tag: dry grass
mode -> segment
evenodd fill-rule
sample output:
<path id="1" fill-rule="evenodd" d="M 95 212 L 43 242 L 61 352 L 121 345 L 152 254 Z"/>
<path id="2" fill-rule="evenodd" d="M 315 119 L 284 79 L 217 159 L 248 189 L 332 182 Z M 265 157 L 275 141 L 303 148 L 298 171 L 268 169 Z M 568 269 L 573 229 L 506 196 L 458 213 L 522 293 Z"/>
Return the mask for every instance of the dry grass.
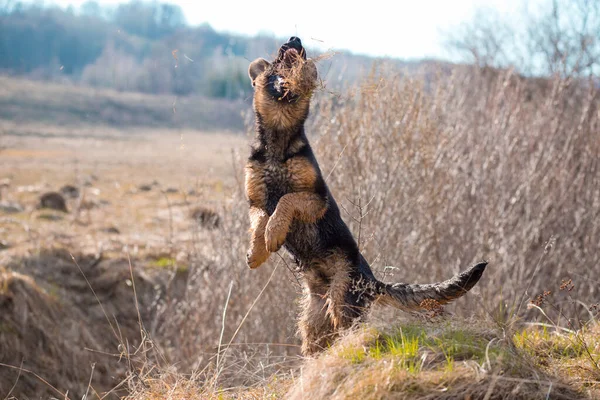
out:
<path id="1" fill-rule="evenodd" d="M 368 260 L 391 281 L 421 282 L 446 278 L 475 260 L 488 259 L 491 264 L 478 287 L 488 312 L 514 313 L 525 290 L 528 298 L 553 287 L 564 278 L 572 278 L 577 287 L 573 297 L 585 303 L 597 303 L 600 271 L 600 253 L 595 250 L 600 236 L 600 176 L 597 172 L 600 158 L 600 143 L 596 138 L 600 130 L 599 91 L 586 82 L 551 80 L 539 83 L 522 80 L 509 71 L 491 71 L 457 68 L 450 74 L 409 77 L 383 69 L 375 72 L 350 97 L 326 99 L 316 105 L 311 128 L 322 170 Z M 471 312 L 483 303 L 468 295 L 469 301 L 461 301 Z"/>
<path id="2" fill-rule="evenodd" d="M 321 54 L 312 58 L 304 59 L 301 54 L 295 52 L 284 55 L 284 61 L 278 64 L 276 68 L 276 73 L 284 79 L 284 96 L 288 92 L 301 96 L 311 96 L 316 89 L 324 89 L 324 82 L 318 77 L 317 68 L 317 64 L 333 57 L 334 52 L 329 52 Z"/>
<path id="3" fill-rule="evenodd" d="M 136 316 L 136 305 L 131 289 L 131 276 L 127 259 L 100 260 L 90 256 L 75 254 L 74 258 L 80 267 L 81 272 L 66 249 L 53 248 L 22 258 L 16 258 L 0 270 L 0 361 L 3 367 L 0 382 L 0 389 L 15 387 L 14 396 L 35 394 L 47 396 L 64 397 L 67 392 L 76 397 L 81 397 L 88 390 L 88 383 L 97 391 L 107 391 L 116 386 L 122 377 L 126 376 L 128 365 L 119 362 L 119 344 L 127 344 L 135 348 L 142 340 Z M 136 271 L 135 279 L 140 291 L 139 301 L 142 319 L 150 322 L 153 299 L 152 289 L 159 283 L 142 271 Z M 82 274 L 89 280 L 89 287 Z"/>
<path id="4" fill-rule="evenodd" d="M 451 320 L 432 320 L 425 322 L 406 322 L 384 326 L 362 325 L 349 332 L 333 346 L 317 358 L 307 360 L 289 373 L 269 375 L 254 385 L 230 387 L 221 386 L 218 372 L 209 368 L 187 377 L 167 369 L 160 374 L 144 378 L 131 391 L 127 399 L 156 399 L 160 398 L 187 399 L 273 399 L 277 398 L 300 399 L 324 398 L 339 399 L 351 398 L 372 399 L 396 398 L 419 399 L 450 399 L 461 398 L 484 399 L 573 399 L 596 398 L 600 390 L 598 375 L 589 360 L 582 356 L 584 351 L 558 330 L 530 328 L 517 332 L 512 338 L 489 321 L 455 319 Z M 585 334 L 588 345 L 596 358 L 600 357 L 600 343 L 595 324 Z"/>
<path id="5" fill-rule="evenodd" d="M 34 122 L 19 125 L 11 121 L 0 121 L 7 135 L 3 137 L 9 156 L 0 167 L 0 173 L 12 182 L 3 191 L 3 199 L 23 205 L 24 212 L 0 216 L 0 236 L 8 238 L 8 249 L 0 251 L 0 265 L 30 277 L 43 292 L 52 292 L 72 310 L 71 285 L 74 281 L 91 297 L 91 292 L 72 261 L 45 257 L 56 246 L 77 254 L 102 255 L 103 265 L 123 265 L 123 258 L 131 255 L 134 271 L 144 271 L 157 280 L 156 285 L 138 287 L 138 296 L 151 296 L 151 315 L 143 314 L 144 330 L 139 331 L 132 287 L 124 285 L 128 300 L 120 296 L 100 296 L 105 308 L 127 310 L 121 313 L 108 312 L 113 322 L 113 313 L 120 325 L 134 324 L 134 333 L 124 336 L 130 339 L 132 355 L 116 351 L 121 341 L 110 333 L 110 327 L 104 317 L 92 320 L 74 311 L 73 318 L 89 326 L 92 340 L 101 340 L 102 346 L 85 346 L 74 340 L 74 350 L 88 358 L 72 357 L 66 364 L 80 374 L 74 379 L 68 369 L 53 368 L 48 371 L 37 355 L 24 358 L 23 368 L 40 374 L 59 390 L 79 397 L 86 390 L 91 361 L 98 362 L 92 387 L 100 393 L 122 381 L 120 388 L 136 387 L 138 376 L 153 376 L 172 363 L 178 373 L 201 369 L 213 363 L 220 343 L 228 349 L 220 354 L 219 376 L 223 381 L 243 385 L 261 382 L 272 373 L 297 361 L 298 345 L 294 335 L 295 306 L 293 296 L 281 296 L 295 291 L 296 283 L 284 278 L 271 280 L 278 290 L 267 287 L 243 322 L 244 316 L 272 273 L 268 267 L 251 274 L 245 265 L 247 214 L 240 177 L 243 160 L 238 151 L 246 144 L 244 137 L 188 131 L 153 130 L 121 132 L 99 127 L 45 127 Z M 81 190 L 82 197 L 67 200 L 70 212 L 60 220 L 43 219 L 35 207 L 39 194 L 47 190 L 57 190 L 65 184 L 72 184 Z M 5 394 L 16 381 L 14 395 L 52 393 L 47 385 L 33 378 L 31 384 L 16 372 L 4 375 L 0 394 Z M 12 357 L 0 344 L 0 362 L 18 368 L 24 355 L 29 355 L 23 346 Z M 207 230 L 189 215 L 199 206 L 211 211 L 207 216 L 213 230 Z M 151 347 L 161 351 L 132 354 L 144 341 L 139 338 L 151 339 Z M 98 206 L 77 211 L 81 198 Z M 140 192 L 138 186 L 155 181 L 150 191 Z M 90 282 L 99 293 L 103 293 L 91 273 Z M 110 368 L 98 368 L 108 360 L 116 364 Z M 83 348 L 99 349 L 112 355 L 91 352 Z M 47 334 L 60 335 L 58 327 Z M 223 326 L 223 311 L 226 306 L 225 330 Z M 167 191 L 170 186 L 178 189 L 175 193 Z M 75 274 L 66 279 L 61 273 Z M 65 358 L 73 354 L 64 350 Z M 231 284 L 232 295 L 226 295 Z M 278 271 L 286 271 L 282 263 Z M 215 227 L 215 215 L 220 217 Z"/>
<path id="6" fill-rule="evenodd" d="M 569 277 L 578 285 L 572 296 L 590 305 L 597 297 L 595 275 L 599 255 L 592 250 L 599 236 L 596 204 L 600 195 L 596 169 L 600 147 L 593 138 L 598 129 L 598 93 L 574 82 L 550 81 L 541 84 L 524 81 L 508 71 L 495 72 L 458 69 L 451 74 L 413 78 L 385 73 L 382 80 L 376 72 L 352 96 L 321 99 L 313 109 L 314 119 L 310 128 L 324 174 L 367 256 L 386 280 L 420 282 L 444 279 L 478 258 L 490 258 L 491 266 L 475 292 L 456 303 L 455 314 L 477 314 L 484 325 L 510 333 L 522 322 L 545 318 L 523 306 L 538 293 L 558 285 L 562 278 Z M 437 367 L 428 370 L 403 371 L 374 357 L 363 370 L 364 354 L 329 354 L 300 368 L 314 391 L 298 392 L 298 369 L 294 373 L 292 395 L 304 392 L 306 398 L 362 396 L 367 393 L 378 399 L 405 393 L 416 397 L 451 398 L 472 392 L 473 398 L 546 398 L 548 391 L 558 398 L 573 398 L 594 396 L 567 378 L 547 371 L 516 349 L 503 334 L 487 335 L 477 331 L 468 335 L 480 350 L 464 359 L 451 376 Z M 293 325 L 294 305 L 279 293 L 289 293 L 294 286 L 285 287 L 288 276 L 270 282 L 264 293 L 258 290 L 266 280 L 265 267 L 247 276 L 239 266 L 240 287 L 234 284 L 230 303 L 225 289 L 212 294 L 214 302 L 202 302 L 202 311 L 213 305 L 212 314 L 221 317 L 227 303 L 227 319 L 241 314 L 232 325 L 225 324 L 225 339 L 242 322 L 244 335 L 233 342 L 248 347 L 253 337 L 273 335 L 280 327 Z M 231 208 L 222 213 L 233 218 L 217 236 L 227 244 L 214 243 L 215 248 L 228 249 L 217 256 L 217 266 L 239 265 L 245 250 L 245 239 L 234 238 L 246 224 L 237 225 L 244 211 L 242 195 L 235 194 Z M 268 381 L 254 365 L 262 355 L 247 358 L 230 352 L 221 363 L 232 367 L 230 373 L 215 372 L 216 386 L 242 388 Z M 560 308 L 561 314 L 589 318 L 586 310 L 575 301 L 563 297 Z M 506 356 L 483 368 L 482 351 L 499 340 L 503 342 L 498 352 Z M 245 310 L 259 292 L 260 313 L 244 320 Z M 209 281 L 221 288 L 229 288 L 227 275 L 220 272 Z M 391 310 L 377 310 L 372 319 L 389 325 Z M 450 364 L 439 349 L 433 358 L 442 366 Z M 236 293 L 254 282 L 260 282 L 254 292 Z M 343 364 L 343 379 L 330 371 Z M 273 374 L 288 367 L 271 363 Z M 217 359 L 208 357 L 204 360 L 214 367 Z M 218 337 L 217 320 L 211 337 Z M 240 297 L 246 307 L 236 309 Z M 388 378 L 379 384 L 381 373 Z"/>
<path id="7" fill-rule="evenodd" d="M 214 376 L 198 375 L 186 376 L 166 371 L 161 374 L 143 381 L 132 389 L 125 400 L 155 400 L 168 398 L 181 400 L 188 399 L 227 400 L 240 399 L 240 400 L 277 399 L 283 398 L 292 383 L 289 377 L 279 377 L 275 375 L 265 378 L 260 384 L 253 387 L 221 388 L 215 388 L 213 380 Z"/>
<path id="8" fill-rule="evenodd" d="M 592 398 L 600 397 L 600 369 L 597 365 L 600 361 L 600 325 L 594 324 L 576 330 L 560 329 L 544 326 L 536 326 L 527 328 L 515 334 L 514 340 L 516 347 L 531 356 L 536 365 L 549 374 L 553 375 L 579 389 L 582 393 L 586 393 Z"/>
<path id="9" fill-rule="evenodd" d="M 405 324 L 377 329 L 370 327 L 361 327 L 354 333 L 348 335 L 319 358 L 307 362 L 286 397 L 291 399 L 322 398 L 340 399 L 349 398 L 375 399 L 390 398 L 425 399 L 453 399 L 458 398 L 489 399 L 542 399 L 551 398 L 562 399 L 585 398 L 585 391 L 576 391 L 560 378 L 546 373 L 529 358 L 513 347 L 511 339 L 504 337 L 502 332 L 489 328 L 481 321 L 467 321 L 455 320 L 451 322 L 435 322 L 415 324 Z"/>
<path id="10" fill-rule="evenodd" d="M 58 221 L 39 220 L 32 210 L 3 217 L 0 233 L 11 238 L 12 247 L 0 252 L 0 262 L 10 274 L 29 276 L 39 293 L 49 293 L 48 273 L 56 267 L 26 261 L 57 243 L 71 251 L 94 255 L 100 251 L 107 260 L 120 260 L 131 251 L 134 269 L 145 269 L 161 283 L 156 288 L 139 285 L 138 296 L 152 296 L 151 312 L 143 317 L 142 343 L 152 344 L 147 352 L 124 352 L 117 375 L 127 398 L 277 398 L 304 394 L 342 396 L 450 398 L 470 394 L 474 398 L 544 398 L 550 389 L 553 398 L 594 397 L 598 386 L 593 363 L 598 351 L 586 308 L 598 301 L 600 205 L 598 92 L 576 82 L 552 81 L 531 84 L 506 71 L 457 70 L 409 77 L 395 71 L 377 70 L 353 92 L 343 96 L 321 95 L 314 104 L 309 130 L 327 181 L 360 245 L 379 276 L 389 281 L 424 282 L 446 278 L 476 259 L 489 258 L 490 266 L 475 290 L 449 308 L 458 316 L 474 315 L 469 327 L 447 323 L 405 322 L 420 334 L 400 340 L 391 325 L 393 309 L 374 310 L 370 326 L 385 326 L 348 336 L 321 358 L 306 362 L 298 356 L 295 301 L 300 288 L 290 259 L 276 255 L 259 270 L 249 271 L 245 265 L 248 220 L 241 173 L 246 154 L 235 140 L 210 144 L 204 136 L 159 134 L 127 140 L 117 131 L 94 130 L 88 139 L 84 128 L 68 131 L 28 123 L 32 135 L 22 135 L 23 126 L 2 120 L 9 134 L 2 143 L 11 155 L 0 169 L 14 184 L 3 192 L 3 198 L 33 206 L 36 193 L 16 188 L 33 185 L 32 190 L 56 190 L 65 183 L 75 183 L 92 199 L 111 202 Z M 552 347 L 561 327 L 583 334 L 592 357 L 571 349 L 543 358 L 545 346 Z M 86 366 L 75 376 L 60 368 L 52 384 L 62 391 L 69 387 L 87 388 Z M 219 214 L 219 226 L 207 231 L 188 217 L 198 204 Z M 131 288 L 126 287 L 129 304 L 117 319 L 136 322 L 130 334 L 141 338 Z M 543 308 L 546 316 L 525 304 L 547 290 L 555 291 L 552 308 Z M 550 323 L 552 335 L 540 338 L 522 331 L 522 323 Z M 13 394 L 30 390 L 45 394 L 48 387 L 35 381 L 29 386 L 16 385 Z M 140 193 L 134 189 L 155 179 L 161 183 L 158 189 Z M 557 289 L 563 278 L 571 278 L 576 287 L 567 294 Z M 122 297 L 101 299 L 109 307 L 124 307 Z M 43 364 L 26 361 L 24 367 L 44 374 Z M 50 138 L 31 139 L 45 128 L 57 133 Z M 69 292 L 58 279 L 58 301 Z M 84 181 L 92 172 L 99 177 L 86 187 Z M 65 178 L 65 164 L 78 172 Z M 106 347 L 120 344 L 108 334 Z M 172 185 L 180 189 L 176 194 L 161 190 Z M 121 234 L 106 232 L 106 226 L 116 226 Z M 583 321 L 572 327 L 565 317 Z M 93 324 L 108 329 L 104 318 Z M 1 388 L 13 386 L 15 374 Z M 88 290 L 81 279 L 78 291 Z M 19 356 L 9 362 L 19 367 Z M 467 339 L 474 347 L 462 346 Z"/>
<path id="11" fill-rule="evenodd" d="M 72 127 L 83 126 L 122 128 L 126 127 L 179 128 L 211 130 L 220 130 L 227 129 L 233 132 L 238 132 L 244 127 L 244 120 L 241 113 L 245 106 L 244 101 L 229 101 L 196 96 L 181 97 L 174 95 L 156 95 L 122 92 L 110 89 L 93 88 L 82 86 L 33 81 L 14 77 L 0 76 L 0 119 L 10 120 L 20 124 L 36 121 L 49 125 Z"/>

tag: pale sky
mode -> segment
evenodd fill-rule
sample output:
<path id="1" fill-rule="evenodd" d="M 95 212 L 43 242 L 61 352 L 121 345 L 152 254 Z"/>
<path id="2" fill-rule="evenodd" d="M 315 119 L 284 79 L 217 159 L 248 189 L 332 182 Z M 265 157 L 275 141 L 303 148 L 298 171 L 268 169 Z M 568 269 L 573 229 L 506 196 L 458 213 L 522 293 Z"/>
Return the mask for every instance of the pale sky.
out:
<path id="1" fill-rule="evenodd" d="M 163 0 L 162 2 L 177 4 L 182 8 L 190 26 L 207 22 L 216 30 L 251 35 L 262 32 L 285 38 L 292 35 L 299 36 L 308 47 L 317 47 L 322 49 L 349 50 L 355 53 L 376 56 L 388 56 L 409 59 L 416 59 L 428 57 L 446 58 L 450 55 L 443 50 L 443 33 L 466 20 L 480 7 L 496 8 L 502 13 L 517 14 L 524 0 L 399 0 L 395 1 L 369 0 L 358 2 L 346 1 L 308 0 L 279 2 L 259 0 L 231 1 L 221 0 Z M 61 6 L 72 5 L 77 7 L 86 0 L 52 0 Z M 123 2 L 118 0 L 97 0 L 102 5 L 113 5 Z M 303 5 L 297 8 L 294 4 Z"/>

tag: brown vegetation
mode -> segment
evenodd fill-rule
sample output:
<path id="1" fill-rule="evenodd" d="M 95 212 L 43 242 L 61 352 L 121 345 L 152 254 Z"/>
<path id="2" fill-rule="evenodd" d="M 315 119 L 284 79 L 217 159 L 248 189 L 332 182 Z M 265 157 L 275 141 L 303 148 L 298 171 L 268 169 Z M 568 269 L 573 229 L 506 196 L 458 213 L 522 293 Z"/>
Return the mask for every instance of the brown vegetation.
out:
<path id="1" fill-rule="evenodd" d="M 358 88 L 355 96 L 325 101 L 317 105 L 312 130 L 319 139 L 317 149 L 323 170 L 369 260 L 392 279 L 412 282 L 439 278 L 483 256 L 494 265 L 479 286 L 483 302 L 463 302 L 471 310 L 484 304 L 489 311 L 510 307 L 513 314 L 523 293 L 537 293 L 566 277 L 579 281 L 580 300 L 587 303 L 597 299 L 597 283 L 593 277 L 599 275 L 600 253 L 592 250 L 600 235 L 597 201 L 600 195 L 600 176 L 597 172 L 600 146 L 595 138 L 600 128 L 600 92 L 586 81 L 547 80 L 547 87 L 532 87 L 523 80 L 513 80 L 513 70 L 499 71 L 493 75 L 473 68 L 455 69 L 452 75 L 441 74 L 430 82 L 401 76 L 391 79 L 379 79 L 380 72 L 389 77 L 389 71 L 378 71 Z"/>
<path id="2" fill-rule="evenodd" d="M 387 281 L 424 282 L 444 278 L 470 262 L 486 256 L 493 265 L 473 293 L 449 309 L 455 316 L 469 315 L 469 341 L 475 341 L 477 351 L 460 353 L 454 374 L 444 375 L 444 351 L 425 340 L 417 343 L 417 362 L 426 353 L 435 370 L 410 371 L 411 364 L 398 354 L 377 356 L 376 351 L 346 351 L 344 340 L 332 348 L 324 358 L 302 365 L 295 336 L 298 286 L 292 261 L 282 254 L 257 271 L 245 267 L 248 220 L 241 176 L 245 150 L 229 152 L 235 140 L 212 146 L 206 137 L 170 135 L 139 135 L 127 141 L 113 131 L 100 141 L 97 131 L 72 130 L 29 124 L 24 127 L 3 121 L 7 138 L 0 178 L 12 177 L 12 186 L 3 191 L 3 199 L 33 206 L 36 196 L 29 188 L 49 181 L 53 188 L 79 179 L 64 175 L 65 161 L 75 159 L 66 143 L 77 142 L 86 155 L 79 155 L 79 177 L 93 172 L 101 175 L 89 190 L 96 198 L 111 197 L 112 204 L 90 210 L 90 221 L 37 221 L 24 212 L 0 215 L 0 233 L 10 238 L 12 248 L 0 252 L 2 270 L 2 321 L 17 330 L 29 325 L 32 344 L 42 338 L 58 362 L 65 353 L 70 362 L 52 364 L 42 351 L 10 353 L 11 359 L 2 362 L 47 376 L 61 393 L 71 388 L 78 394 L 86 391 L 91 361 L 97 362 L 92 385 L 100 391 L 120 380 L 132 398 L 162 398 L 169 394 L 179 398 L 282 397 L 290 387 L 294 394 L 301 383 L 327 391 L 339 382 L 346 391 L 367 388 L 373 396 L 463 394 L 508 398 L 518 386 L 518 395 L 595 398 L 599 380 L 591 360 L 598 360 L 598 345 L 587 309 L 598 302 L 600 197 L 599 94 L 587 81 L 551 80 L 533 89 L 507 69 L 493 74 L 461 68 L 424 79 L 381 68 L 350 94 L 334 97 L 324 94 L 314 106 L 309 131 L 325 178 L 377 276 Z M 114 357 L 83 350 L 87 347 L 117 354 L 119 344 L 76 267 L 65 254 L 40 263 L 53 242 L 82 255 L 102 252 L 106 259 L 93 268 L 79 262 L 111 316 L 114 312 L 129 338 L 141 338 L 132 288 L 123 283 L 130 275 L 124 256 L 132 251 L 134 270 L 162 271 L 166 277 L 155 304 L 142 299 L 147 292 L 157 297 L 156 289 L 137 287 L 141 306 L 152 304 L 151 314 L 142 314 L 146 342 L 151 341 L 153 351 Z M 1 393 L 49 393 L 53 391 L 26 372 L 2 368 Z M 189 218 L 190 204 L 208 204 L 222 217 L 218 229 L 202 230 Z M 171 186 L 195 189 L 167 195 L 156 191 L 133 193 L 130 189 L 156 178 Z M 555 308 L 525 307 L 543 291 L 553 291 Z M 446 338 L 444 322 L 423 327 L 425 338 Z M 44 128 L 58 134 L 33 142 L 30 136 L 9 133 L 26 128 L 39 134 Z M 389 327 L 398 315 L 376 309 L 370 319 Z M 18 340 L 2 330 L 0 342 L 9 348 L 24 349 Z M 549 324 L 534 335 L 521 337 L 522 324 Z M 99 344 L 85 341 L 87 332 L 103 332 Z M 558 288 L 564 278 L 576 285 L 570 292 Z M 189 147 L 179 153 L 166 151 L 165 143 L 175 148 L 182 143 Z M 120 236 L 100 231 L 108 226 L 118 227 Z M 11 302 L 21 314 L 4 312 Z M 80 331 L 81 341 L 63 342 Z M 212 163 L 214 170 L 202 176 L 206 163 Z M 113 364 L 100 374 L 106 356 Z M 36 318 L 20 321 L 23 310 Z M 375 336 L 383 338 L 390 332 L 383 328 Z M 584 322 L 569 326 L 566 317 Z M 375 387 L 374 376 L 386 379 Z M 499 358 L 486 359 L 487 350 Z M 44 329 L 30 321 L 44 323 Z"/>
<path id="3" fill-rule="evenodd" d="M 15 387 L 14 396 L 33 394 L 60 397 L 68 390 L 71 396 L 80 398 L 88 389 L 88 383 L 97 391 L 107 391 L 117 386 L 126 375 L 127 366 L 118 362 L 118 354 L 123 352 L 120 343 L 136 348 L 142 340 L 136 315 L 138 304 L 142 320 L 149 321 L 155 282 L 143 271 L 136 271 L 134 278 L 126 259 L 102 260 L 76 254 L 72 257 L 66 249 L 47 249 L 20 259 L 15 259 L 0 270 L 0 362 L 2 366 L 0 385 L 2 389 Z M 133 278 L 138 291 L 137 304 L 131 288 Z"/>
<path id="4" fill-rule="evenodd" d="M 598 342 L 586 322 L 590 317 L 586 306 L 597 302 L 598 253 L 593 250 L 600 234 L 596 203 L 600 188 L 596 171 L 600 150 L 594 138 L 598 128 L 598 92 L 585 81 L 546 80 L 545 85 L 531 86 L 527 80 L 515 79 L 512 70 L 490 73 L 473 69 L 455 69 L 451 75 L 441 73 L 432 82 L 404 76 L 381 79 L 379 73 L 389 77 L 390 70 L 376 71 L 352 96 L 323 99 L 314 106 L 312 132 L 323 171 L 363 249 L 384 279 L 423 282 L 440 278 L 479 257 L 487 257 L 495 264 L 478 287 L 479 296 L 471 296 L 450 309 L 454 315 L 476 315 L 468 324 L 474 328 L 456 327 L 460 339 L 477 345 L 457 359 L 445 360 L 446 349 L 430 349 L 427 341 L 417 343 L 412 365 L 399 355 L 381 359 L 371 345 L 346 352 L 347 341 L 338 343 L 324 356 L 285 376 L 291 395 L 373 396 L 444 397 L 470 395 L 483 398 L 553 398 L 594 398 L 598 389 Z M 224 345 L 202 378 L 194 378 L 202 395 L 243 397 L 249 384 L 269 385 L 264 376 L 253 374 L 253 363 L 266 355 L 250 358 L 231 352 L 236 347 Z M 264 325 L 264 317 L 290 309 L 288 284 L 276 267 L 277 279 L 266 279 L 264 268 L 245 276 L 240 269 L 240 286 L 235 285 L 230 298 L 221 293 L 222 304 L 237 305 L 236 290 L 255 284 L 268 289 L 257 293 L 261 311 L 254 316 Z M 534 358 L 529 354 L 530 336 L 523 341 L 522 324 L 549 324 L 550 334 L 537 340 L 552 347 L 552 334 L 571 341 L 578 350 L 551 357 L 537 352 Z M 576 282 L 576 294 L 559 294 L 560 306 L 539 311 L 524 306 L 538 294 L 556 287 L 565 276 Z M 251 319 L 242 318 L 242 327 L 231 343 L 250 349 L 249 339 L 268 334 L 273 325 L 254 332 Z M 375 310 L 371 319 L 387 326 L 397 318 L 389 311 Z M 572 329 L 578 336 L 568 339 L 560 327 L 569 326 L 568 318 L 583 321 Z M 415 368 L 425 354 L 434 358 L 431 371 Z M 425 337 L 434 338 L 447 327 L 435 322 Z M 229 239 L 239 228 L 227 222 L 222 231 Z M 212 275 L 220 287 L 227 287 L 225 274 Z M 289 326 L 279 315 L 266 320 Z M 223 342 L 232 337 L 226 324 Z M 227 319 L 238 312 L 227 307 Z M 453 339 L 442 333 L 442 344 Z M 231 367 L 238 375 L 221 372 Z M 362 342 L 351 335 L 348 340 Z M 454 372 L 443 371 L 453 366 Z"/>
<path id="5" fill-rule="evenodd" d="M 139 127 L 164 128 L 182 128 L 201 129 L 206 131 L 217 130 L 228 130 L 237 132 L 243 128 L 244 122 L 241 113 L 244 107 L 243 101 L 228 101 L 197 96 L 182 98 L 172 95 L 152 95 L 136 93 L 123 93 L 110 89 L 92 89 L 80 86 L 39 82 L 0 75 L 0 117 L 5 126 L 6 133 L 17 132 L 35 137 L 44 137 L 57 135 L 70 136 L 76 133 L 69 129 L 65 132 L 55 132 L 60 127 L 78 128 L 86 127 L 89 134 L 110 136 L 110 130 Z M 45 124 L 44 131 L 28 129 L 27 125 L 33 123 Z M 14 122 L 16 126 L 8 125 L 9 121 Z"/>

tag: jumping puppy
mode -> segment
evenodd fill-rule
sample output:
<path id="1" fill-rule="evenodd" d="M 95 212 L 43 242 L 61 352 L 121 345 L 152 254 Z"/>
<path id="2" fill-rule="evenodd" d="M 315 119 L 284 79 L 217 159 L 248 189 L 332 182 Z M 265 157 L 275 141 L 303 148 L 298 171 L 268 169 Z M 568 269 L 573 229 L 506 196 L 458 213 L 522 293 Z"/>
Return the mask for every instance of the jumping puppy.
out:
<path id="1" fill-rule="evenodd" d="M 445 304 L 463 295 L 478 282 L 488 263 L 482 262 L 444 282 L 432 284 L 385 284 L 375 277 L 346 224 L 342 220 L 338 206 L 326 184 L 305 133 L 304 124 L 308 115 L 311 96 L 316 85 L 317 70 L 313 61 L 308 58 L 299 38 L 293 37 L 279 49 L 277 58 L 271 63 L 264 59 L 254 60 L 249 67 L 249 75 L 254 88 L 255 138 L 245 170 L 246 194 L 250 205 L 251 237 L 247 260 L 249 268 L 257 268 L 283 246 L 293 255 L 303 274 L 305 291 L 299 327 L 302 338 L 302 352 L 306 355 L 319 351 L 331 343 L 340 331 L 362 316 L 374 301 L 409 311 L 422 309 L 425 300 L 431 299 L 440 304 Z"/>

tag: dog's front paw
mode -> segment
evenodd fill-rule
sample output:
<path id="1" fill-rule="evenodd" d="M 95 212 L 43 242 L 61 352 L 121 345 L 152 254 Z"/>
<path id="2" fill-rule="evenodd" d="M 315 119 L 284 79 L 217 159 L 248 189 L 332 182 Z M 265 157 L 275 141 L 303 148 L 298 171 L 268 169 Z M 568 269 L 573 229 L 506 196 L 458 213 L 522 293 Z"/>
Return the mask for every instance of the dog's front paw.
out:
<path id="1" fill-rule="evenodd" d="M 284 243 L 288 233 L 290 224 L 288 221 L 278 218 L 274 214 L 269 220 L 266 227 L 265 232 L 265 238 L 266 250 L 271 253 L 279 250 Z"/>
<path id="2" fill-rule="evenodd" d="M 264 246 L 257 247 L 253 246 L 247 253 L 246 257 L 246 261 L 249 268 L 253 269 L 257 268 L 265 262 L 266 262 L 270 255 Z"/>

